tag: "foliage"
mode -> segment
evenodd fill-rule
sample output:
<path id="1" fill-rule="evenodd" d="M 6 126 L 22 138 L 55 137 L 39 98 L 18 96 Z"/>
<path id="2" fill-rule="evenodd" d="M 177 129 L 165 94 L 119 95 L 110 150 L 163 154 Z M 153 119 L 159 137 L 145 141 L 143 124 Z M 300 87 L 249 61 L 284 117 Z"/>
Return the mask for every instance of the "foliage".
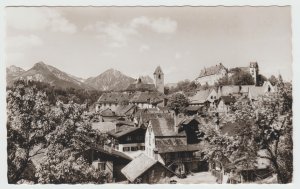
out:
<path id="1" fill-rule="evenodd" d="M 236 165 L 246 168 L 250 165 L 253 166 L 256 158 L 261 158 L 269 160 L 271 167 L 277 175 L 277 179 L 279 183 L 287 183 L 291 182 L 293 170 L 293 155 L 292 151 L 293 147 L 292 134 L 292 90 L 290 85 L 286 85 L 280 80 L 277 86 L 277 92 L 260 97 L 257 101 L 251 103 L 239 101 L 235 104 L 235 111 L 232 115 L 228 115 L 224 117 L 226 124 L 237 124 L 236 132 L 229 135 L 225 135 L 219 131 L 211 127 L 204 132 L 211 146 L 208 148 L 210 156 L 208 157 L 213 158 L 211 155 L 218 151 L 233 162 Z M 264 154 L 261 153 L 263 149 Z"/>
<path id="2" fill-rule="evenodd" d="M 227 75 L 219 79 L 217 83 L 216 84 L 217 86 L 232 85 L 252 85 L 254 84 L 254 80 L 250 73 L 244 71 L 238 68 L 235 68 L 230 71 L 234 73 L 229 77 Z"/>
<path id="3" fill-rule="evenodd" d="M 44 136 L 55 128 L 55 122 L 51 119 L 51 115 L 49 113 L 50 107 L 45 92 L 39 91 L 35 86 L 27 87 L 24 82 L 18 82 L 15 87 L 7 91 L 7 126 L 8 160 L 8 183 L 15 183 L 23 177 L 23 172 L 27 169 L 32 157 L 38 154 L 46 142 Z M 35 150 L 37 146 L 39 149 Z"/>
<path id="4" fill-rule="evenodd" d="M 86 115 L 86 104 L 80 105 L 73 102 L 66 104 L 59 102 L 54 106 L 49 103 L 49 99 L 45 91 L 41 90 L 34 84 L 21 81 L 17 81 L 12 88 L 7 89 L 7 130 L 8 174 L 8 183 L 16 183 L 22 179 L 32 180 L 27 173 L 31 166 L 33 158 L 37 155 L 43 155 L 44 160 L 38 168 L 36 176 L 41 183 L 68 183 L 91 182 L 101 183 L 105 181 L 106 173 L 100 172 L 95 173 L 92 167 L 84 161 L 80 159 L 72 159 L 73 155 L 85 149 L 89 146 L 94 144 L 103 145 L 105 137 L 96 131 L 92 130 L 90 122 L 91 117 Z M 83 174 L 77 173 L 79 169 Z M 64 172 L 68 169 L 68 173 Z"/>
<path id="5" fill-rule="evenodd" d="M 175 114 L 178 115 L 179 113 L 183 113 L 184 112 L 186 107 L 188 106 L 189 102 L 187 98 L 182 94 L 178 93 L 175 94 L 174 93 L 168 101 L 167 107 L 175 111 Z"/>
<path id="6" fill-rule="evenodd" d="M 73 103 L 61 104 L 53 110 L 53 115 L 59 122 L 55 130 L 54 130 L 46 136 L 47 146 L 45 154 L 45 159 L 38 169 L 37 174 L 40 183 L 85 183 L 92 182 L 101 183 L 105 182 L 106 174 L 100 171 L 95 171 L 90 165 L 80 158 L 76 159 L 73 155 L 83 151 L 94 144 L 103 145 L 105 139 L 103 136 L 92 129 L 88 118 L 85 114 L 85 106 Z"/>
<path id="7" fill-rule="evenodd" d="M 273 86 L 277 85 L 278 81 L 278 79 L 273 75 L 272 74 L 268 80 Z"/>

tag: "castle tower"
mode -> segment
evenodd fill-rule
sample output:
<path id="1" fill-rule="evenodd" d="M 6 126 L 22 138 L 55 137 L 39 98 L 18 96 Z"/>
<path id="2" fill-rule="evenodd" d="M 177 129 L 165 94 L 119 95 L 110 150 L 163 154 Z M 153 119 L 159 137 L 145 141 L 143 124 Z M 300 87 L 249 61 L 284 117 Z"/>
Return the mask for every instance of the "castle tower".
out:
<path id="1" fill-rule="evenodd" d="M 164 93 L 164 73 L 162 71 L 161 67 L 159 66 L 155 69 L 154 76 L 155 82 L 155 86 L 158 91 L 162 93 Z"/>
<path id="2" fill-rule="evenodd" d="M 257 82 L 259 72 L 258 63 L 256 62 L 250 62 L 250 73 L 254 80 L 255 85 L 259 84 L 258 83 L 258 80 Z"/>

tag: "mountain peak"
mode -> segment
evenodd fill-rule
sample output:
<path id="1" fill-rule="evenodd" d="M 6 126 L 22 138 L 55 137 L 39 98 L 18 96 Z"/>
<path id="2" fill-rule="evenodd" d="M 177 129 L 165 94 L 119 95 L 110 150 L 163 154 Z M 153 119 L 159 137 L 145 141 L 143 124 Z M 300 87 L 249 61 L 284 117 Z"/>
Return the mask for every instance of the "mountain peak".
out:
<path id="1" fill-rule="evenodd" d="M 36 63 L 35 62 L 34 67 L 37 66 L 48 66 L 42 61 L 40 61 Z"/>
<path id="2" fill-rule="evenodd" d="M 25 70 L 21 68 L 14 65 L 12 65 L 8 67 L 7 66 L 7 70 L 11 72 L 17 73 L 25 71 Z"/>

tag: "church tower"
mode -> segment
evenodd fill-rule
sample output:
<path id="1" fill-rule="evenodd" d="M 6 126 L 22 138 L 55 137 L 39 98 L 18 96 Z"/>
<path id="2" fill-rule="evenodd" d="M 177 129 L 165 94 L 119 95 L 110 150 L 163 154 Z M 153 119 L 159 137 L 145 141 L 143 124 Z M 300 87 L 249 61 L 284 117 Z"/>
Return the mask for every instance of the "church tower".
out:
<path id="1" fill-rule="evenodd" d="M 258 63 L 256 62 L 250 62 L 250 73 L 254 80 L 255 85 L 259 84 L 258 83 L 258 80 L 257 82 L 258 78 L 259 71 L 258 67 Z"/>
<path id="2" fill-rule="evenodd" d="M 155 69 L 154 76 L 155 82 L 155 86 L 158 91 L 162 93 L 164 93 L 164 73 L 162 71 L 161 67 L 159 66 Z"/>

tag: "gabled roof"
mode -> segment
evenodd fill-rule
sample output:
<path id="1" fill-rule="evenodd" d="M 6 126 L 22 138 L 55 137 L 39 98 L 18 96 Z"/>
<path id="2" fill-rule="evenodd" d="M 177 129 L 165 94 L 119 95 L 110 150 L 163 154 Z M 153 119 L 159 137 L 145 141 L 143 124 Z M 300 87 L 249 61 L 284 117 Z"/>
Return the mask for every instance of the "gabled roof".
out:
<path id="1" fill-rule="evenodd" d="M 140 176 L 157 163 L 158 163 L 162 166 L 163 166 L 162 164 L 155 160 L 149 157 L 142 153 L 142 154 L 137 157 L 134 159 L 121 170 L 121 171 L 130 182 L 133 182 Z"/>
<path id="2" fill-rule="evenodd" d="M 106 150 L 103 146 L 97 145 L 93 145 L 91 146 L 85 150 L 76 154 L 75 156 L 77 156 L 77 157 L 83 153 L 89 150 L 94 150 L 105 154 L 113 157 L 120 158 L 131 161 L 132 159 L 132 158 L 121 152 L 120 152 L 108 147 Z"/>
<path id="3" fill-rule="evenodd" d="M 127 88 L 126 91 L 155 91 L 158 89 L 156 89 L 154 84 L 138 83 L 132 83 L 134 84 L 130 84 Z"/>
<path id="4" fill-rule="evenodd" d="M 163 101 L 165 96 L 162 94 L 158 92 L 136 92 L 132 98 L 131 98 L 130 102 L 133 103 L 148 103 L 155 104 L 159 103 Z"/>
<path id="5" fill-rule="evenodd" d="M 116 116 L 115 112 L 108 108 L 100 112 L 100 114 L 101 116 L 110 117 Z"/>
<path id="6" fill-rule="evenodd" d="M 226 69 L 221 62 L 220 64 L 206 68 L 205 68 L 202 70 L 201 71 L 199 75 L 199 78 L 211 75 L 214 75 L 220 73 L 220 71 L 224 69 L 226 70 Z"/>
<path id="7" fill-rule="evenodd" d="M 175 119 L 170 116 L 164 116 L 166 117 L 161 117 L 152 119 L 150 120 L 152 127 L 154 133 L 156 137 L 159 136 L 186 136 L 186 134 L 185 132 L 179 133 L 176 132 L 174 128 L 175 125 L 174 120 Z"/>
<path id="8" fill-rule="evenodd" d="M 103 93 L 100 97 L 97 102 L 100 103 L 118 103 L 124 100 L 128 100 L 130 99 L 130 95 L 128 94 L 117 92 L 112 92 L 108 93 Z"/>
<path id="9" fill-rule="evenodd" d="M 155 75 L 162 74 L 163 74 L 163 72 L 160 66 L 158 66 L 155 70 L 153 74 Z"/>
<path id="10" fill-rule="evenodd" d="M 213 93 L 214 89 L 209 89 L 205 90 L 201 90 L 197 91 L 197 92 L 194 96 L 190 97 L 189 98 L 190 103 L 192 104 L 199 103 L 203 103 L 207 101 L 208 99 L 208 97 L 211 93 L 212 91 Z"/>
<path id="11" fill-rule="evenodd" d="M 107 133 L 107 134 L 112 136 L 116 138 L 119 138 L 131 133 L 138 130 L 142 129 L 143 128 L 129 126 L 125 125 L 119 127 L 115 130 L 113 130 Z"/>
<path id="12" fill-rule="evenodd" d="M 235 85 L 228 85 L 226 86 L 220 86 L 218 92 L 218 96 L 227 96 L 231 94 L 236 94 L 240 93 L 240 88 L 242 87 Z"/>
<path id="13" fill-rule="evenodd" d="M 128 115 L 130 114 L 130 110 L 135 109 L 133 108 L 137 108 L 136 105 L 132 104 L 128 104 L 130 105 L 121 106 L 117 106 L 116 110 L 115 111 L 117 115 Z"/>
<path id="14" fill-rule="evenodd" d="M 199 105 L 195 106 L 189 106 L 185 108 L 187 111 L 197 111 L 201 110 L 204 106 L 205 105 Z"/>
<path id="15" fill-rule="evenodd" d="M 115 130 L 116 126 L 116 124 L 112 122 L 93 122 L 92 125 L 92 129 L 97 130 L 103 133 L 109 132 L 110 131 Z"/>

